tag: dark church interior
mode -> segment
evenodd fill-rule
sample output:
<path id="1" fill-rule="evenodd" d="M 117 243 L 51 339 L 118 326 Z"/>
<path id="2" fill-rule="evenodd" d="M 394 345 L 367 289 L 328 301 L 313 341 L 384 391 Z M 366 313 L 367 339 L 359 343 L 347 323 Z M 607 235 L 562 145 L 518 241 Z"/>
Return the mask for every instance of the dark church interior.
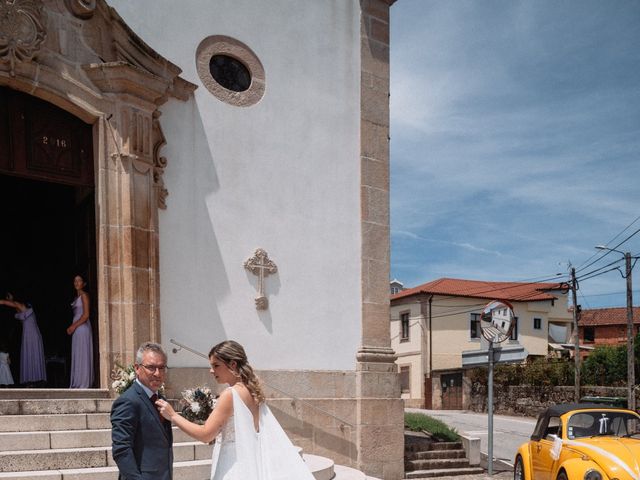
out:
<path id="1" fill-rule="evenodd" d="M 16 309 L 0 305 L 0 350 L 10 354 L 12 376 L 16 387 L 68 388 L 69 382 L 71 337 L 65 333 L 73 318 L 70 304 L 76 298 L 72 280 L 77 273 L 85 276 L 89 282 L 87 288 L 91 301 L 91 316 L 95 352 L 97 352 L 97 306 L 95 284 L 95 207 L 92 168 L 87 172 L 91 183 L 64 176 L 66 166 L 60 167 L 69 157 L 76 163 L 80 157 L 73 155 L 73 146 L 78 136 L 84 140 L 82 147 L 91 141 L 91 128 L 54 106 L 3 87 L 0 91 L 0 204 L 2 211 L 0 234 L 0 298 L 5 298 L 9 291 L 15 300 L 32 305 L 43 340 L 46 360 L 47 382 L 34 385 L 20 385 L 21 322 L 15 318 Z M 65 147 L 41 144 L 54 140 Z"/>

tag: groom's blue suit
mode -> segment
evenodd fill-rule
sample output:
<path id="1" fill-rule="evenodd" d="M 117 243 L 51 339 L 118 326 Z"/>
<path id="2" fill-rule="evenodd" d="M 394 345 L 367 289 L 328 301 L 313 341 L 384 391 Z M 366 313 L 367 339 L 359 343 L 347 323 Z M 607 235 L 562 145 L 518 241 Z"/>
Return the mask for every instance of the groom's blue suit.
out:
<path id="1" fill-rule="evenodd" d="M 124 480 L 171 480 L 173 459 L 172 445 L 173 441 L 171 426 L 171 422 L 162 422 L 155 407 L 144 390 L 138 383 L 135 383 L 114 402 L 111 412 L 112 436 L 112 454 L 120 472 L 119 479 Z"/>

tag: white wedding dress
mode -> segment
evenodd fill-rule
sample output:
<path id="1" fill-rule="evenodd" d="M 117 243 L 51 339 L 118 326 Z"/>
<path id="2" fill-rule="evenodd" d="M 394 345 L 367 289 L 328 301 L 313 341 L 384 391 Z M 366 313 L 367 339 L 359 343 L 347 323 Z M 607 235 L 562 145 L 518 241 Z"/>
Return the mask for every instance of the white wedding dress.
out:
<path id="1" fill-rule="evenodd" d="M 235 390 L 231 387 L 233 402 L 233 414 L 227 421 L 217 438 L 213 450 L 211 480 L 314 480 L 313 476 L 278 422 L 264 402 L 259 405 L 259 431 L 256 432 L 252 413 Z"/>

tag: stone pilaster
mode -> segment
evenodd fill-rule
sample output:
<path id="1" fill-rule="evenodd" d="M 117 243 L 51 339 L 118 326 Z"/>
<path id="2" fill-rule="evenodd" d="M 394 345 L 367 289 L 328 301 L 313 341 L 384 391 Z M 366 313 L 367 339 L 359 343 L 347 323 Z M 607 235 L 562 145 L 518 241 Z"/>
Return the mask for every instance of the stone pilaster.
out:
<path id="1" fill-rule="evenodd" d="M 362 251 L 362 343 L 357 355 L 356 375 L 358 468 L 370 475 L 390 480 L 404 478 L 403 404 L 401 399 L 395 352 L 390 348 L 389 307 L 390 228 L 389 223 L 389 9 L 394 0 L 361 0 L 361 217 Z"/>

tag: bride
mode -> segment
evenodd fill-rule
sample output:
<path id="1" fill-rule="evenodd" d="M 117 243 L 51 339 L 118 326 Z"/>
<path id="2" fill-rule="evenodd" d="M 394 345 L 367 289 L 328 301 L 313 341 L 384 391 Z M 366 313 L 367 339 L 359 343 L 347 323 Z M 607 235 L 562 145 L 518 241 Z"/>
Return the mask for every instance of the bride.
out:
<path id="1" fill-rule="evenodd" d="M 209 353 L 210 371 L 218 383 L 230 385 L 221 394 L 211 414 L 203 425 L 194 424 L 175 412 L 173 408 L 164 400 L 159 400 L 155 403 L 163 417 L 194 438 L 207 444 L 216 439 L 213 451 L 211 480 L 315 480 L 308 468 L 265 403 L 264 393 L 241 345 L 234 341 L 228 340 L 215 345 Z"/>

